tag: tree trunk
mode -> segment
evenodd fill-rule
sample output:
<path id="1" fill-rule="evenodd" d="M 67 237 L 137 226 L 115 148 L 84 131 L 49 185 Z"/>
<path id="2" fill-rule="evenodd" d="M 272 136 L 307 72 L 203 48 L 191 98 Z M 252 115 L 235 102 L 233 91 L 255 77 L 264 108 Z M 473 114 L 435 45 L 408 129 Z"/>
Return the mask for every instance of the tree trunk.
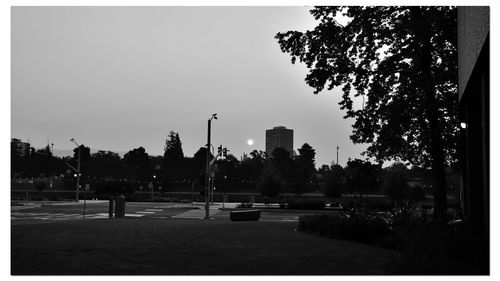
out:
<path id="1" fill-rule="evenodd" d="M 417 54 L 420 65 L 416 67 L 419 68 L 417 81 L 425 97 L 424 107 L 424 113 L 427 118 L 428 123 L 426 135 L 428 136 L 427 149 L 431 158 L 431 165 L 433 180 L 434 210 L 433 216 L 436 218 L 442 218 L 446 216 L 447 212 L 446 186 L 445 169 L 445 163 L 442 136 L 442 127 L 439 114 L 439 107 L 433 82 L 434 81 L 431 68 L 432 62 L 432 46 L 431 42 L 432 32 L 430 25 L 422 14 L 421 7 L 412 7 L 410 9 L 413 20 L 415 37 L 418 47 Z"/>

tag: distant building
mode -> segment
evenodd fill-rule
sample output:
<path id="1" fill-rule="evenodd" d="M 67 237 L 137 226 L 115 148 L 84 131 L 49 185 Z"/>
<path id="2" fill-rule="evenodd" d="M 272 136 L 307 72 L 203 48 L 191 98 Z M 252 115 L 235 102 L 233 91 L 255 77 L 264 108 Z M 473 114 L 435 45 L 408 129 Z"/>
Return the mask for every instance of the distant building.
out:
<path id="1" fill-rule="evenodd" d="M 278 147 L 283 148 L 289 152 L 291 157 L 294 153 L 293 148 L 293 129 L 288 129 L 284 126 L 279 126 L 272 129 L 266 130 L 266 152 L 269 156 L 272 155 L 273 150 Z"/>
<path id="2" fill-rule="evenodd" d="M 30 144 L 28 143 L 23 142 L 19 139 L 15 138 L 12 138 L 11 141 L 11 145 L 12 147 L 22 159 L 29 156 L 30 148 Z"/>

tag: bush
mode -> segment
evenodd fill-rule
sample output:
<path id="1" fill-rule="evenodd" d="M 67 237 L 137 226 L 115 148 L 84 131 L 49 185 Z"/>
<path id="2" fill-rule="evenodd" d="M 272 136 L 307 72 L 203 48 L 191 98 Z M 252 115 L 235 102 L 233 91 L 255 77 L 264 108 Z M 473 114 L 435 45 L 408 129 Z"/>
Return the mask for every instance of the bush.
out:
<path id="1" fill-rule="evenodd" d="M 288 191 L 294 194 L 300 195 L 306 193 L 308 190 L 308 185 L 305 183 L 290 183 L 286 185 Z"/>
<path id="2" fill-rule="evenodd" d="M 299 218 L 298 231 L 317 234 L 337 239 L 348 240 L 375 245 L 384 246 L 388 246 L 387 241 L 391 234 L 390 228 L 388 224 L 375 218 L 367 217 L 352 216 L 343 218 L 328 214 L 322 214 L 320 215 L 304 215 Z"/>
<path id="3" fill-rule="evenodd" d="M 243 202 L 239 204 L 235 207 L 240 208 L 252 208 L 253 204 L 253 203 L 250 202 L 250 203 Z"/>
<path id="4" fill-rule="evenodd" d="M 423 187 L 421 186 L 416 186 L 410 188 L 409 200 L 412 202 L 420 202 L 425 200 L 426 198 L 425 192 Z"/>
<path id="5" fill-rule="evenodd" d="M 47 183 L 44 181 L 35 181 L 35 186 L 38 191 L 42 191 L 46 189 L 47 187 Z"/>
<path id="6" fill-rule="evenodd" d="M 135 187 L 132 183 L 120 181 L 111 181 L 100 184 L 102 183 L 97 184 L 95 193 L 99 195 L 99 194 L 106 195 L 113 195 L 128 194 L 133 193 Z"/>
<path id="7" fill-rule="evenodd" d="M 429 275 L 444 274 L 488 274 L 489 269 L 488 252 L 488 248 L 487 244 L 482 237 L 467 232 L 462 226 L 456 227 L 452 227 L 446 224 L 439 225 L 430 223 L 431 224 L 412 224 L 397 228 L 393 236 L 397 243 L 397 247 L 403 254 L 404 259 L 397 270 L 405 274 L 425 274 Z"/>
<path id="8" fill-rule="evenodd" d="M 324 201 L 318 200 L 304 200 L 296 199 L 298 200 L 294 200 L 287 202 L 287 207 L 288 209 L 307 210 L 322 210 L 326 207 Z"/>

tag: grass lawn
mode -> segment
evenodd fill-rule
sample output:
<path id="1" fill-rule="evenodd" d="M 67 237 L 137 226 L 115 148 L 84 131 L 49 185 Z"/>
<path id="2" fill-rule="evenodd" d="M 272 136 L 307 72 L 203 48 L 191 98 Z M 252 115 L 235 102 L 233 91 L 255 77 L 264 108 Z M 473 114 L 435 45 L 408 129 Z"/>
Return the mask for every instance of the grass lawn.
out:
<path id="1" fill-rule="evenodd" d="M 309 234 L 295 232 L 296 223 L 253 221 L 255 222 L 232 222 L 223 220 L 147 219 L 126 218 L 120 219 L 81 220 L 58 222 L 43 222 L 11 224 L 11 266 L 13 275 L 241 275 L 261 274 L 266 275 L 331 275 L 386 274 L 398 258 L 398 252 L 357 243 L 330 239 Z"/>

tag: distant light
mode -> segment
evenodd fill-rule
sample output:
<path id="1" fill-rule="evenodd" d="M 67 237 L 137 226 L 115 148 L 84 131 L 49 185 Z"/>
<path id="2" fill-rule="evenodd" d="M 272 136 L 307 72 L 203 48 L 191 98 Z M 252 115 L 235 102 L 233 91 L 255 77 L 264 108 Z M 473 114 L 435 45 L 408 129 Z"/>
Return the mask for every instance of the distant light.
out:
<path id="1" fill-rule="evenodd" d="M 247 142 L 248 145 L 251 146 L 255 143 L 254 142 L 252 139 L 249 139 Z"/>
<path id="2" fill-rule="evenodd" d="M 462 129 L 466 129 L 467 128 L 467 124 L 465 122 L 461 122 L 460 125 Z"/>

